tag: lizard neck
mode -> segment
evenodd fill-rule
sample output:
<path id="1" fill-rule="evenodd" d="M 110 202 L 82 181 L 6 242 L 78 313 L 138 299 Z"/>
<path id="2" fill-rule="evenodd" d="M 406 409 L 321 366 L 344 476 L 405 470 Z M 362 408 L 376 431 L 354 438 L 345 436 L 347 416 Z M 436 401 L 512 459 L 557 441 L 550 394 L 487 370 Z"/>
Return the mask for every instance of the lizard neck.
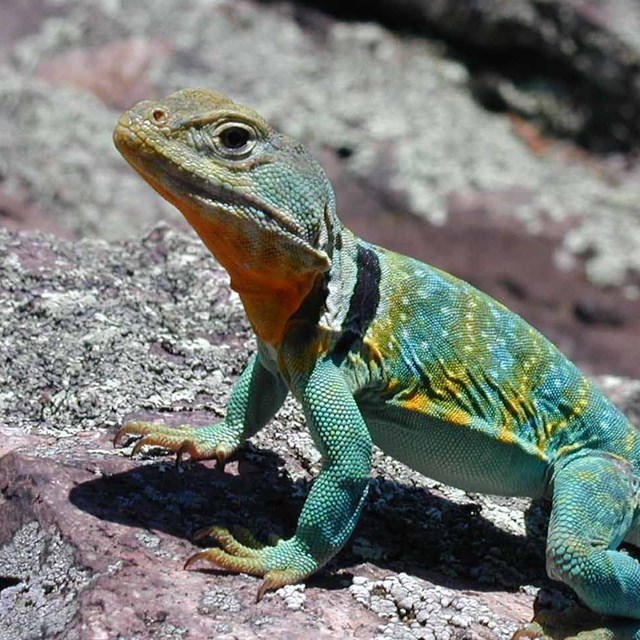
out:
<path id="1" fill-rule="evenodd" d="M 297 349 L 309 350 L 315 358 L 336 348 L 348 351 L 355 342 L 362 340 L 367 327 L 377 309 L 379 298 L 379 265 L 376 258 L 373 265 L 367 258 L 373 254 L 370 247 L 337 221 L 333 228 L 335 232 L 332 238 L 331 267 L 329 271 L 318 275 L 307 295 L 288 322 L 286 328 L 286 340 Z"/>
<path id="2" fill-rule="evenodd" d="M 212 218 L 203 216 L 183 205 L 181 211 L 210 251 L 229 274 L 231 288 L 239 294 L 249 321 L 255 333 L 260 340 L 277 348 L 282 341 L 289 321 L 306 299 L 320 275 L 317 271 L 302 267 L 302 257 L 293 251 L 277 253 L 269 250 L 274 238 L 263 238 L 253 245 L 254 251 L 247 249 L 248 239 L 231 224 L 225 224 Z M 298 256 L 301 262 L 295 261 Z M 256 245 L 261 253 L 256 250 Z"/>
<path id="3" fill-rule="evenodd" d="M 277 289 L 272 273 L 262 281 L 259 288 L 240 288 L 230 270 L 231 285 L 240 295 L 248 317 L 257 336 L 263 341 L 277 348 L 285 338 L 295 336 L 294 341 L 301 345 L 313 341 L 318 352 L 329 349 L 340 333 L 344 304 L 348 308 L 358 276 L 357 253 L 357 238 L 352 232 L 345 228 L 332 210 L 326 212 L 325 224 L 322 230 L 321 246 L 331 257 L 331 267 L 328 272 L 296 274 L 289 274 L 286 280 L 279 280 Z M 329 317 L 334 318 L 332 323 L 326 322 Z"/>
<path id="4" fill-rule="evenodd" d="M 289 282 L 287 287 L 274 288 L 272 282 L 265 282 L 247 287 L 246 281 L 239 285 L 231 274 L 231 287 L 239 293 L 247 316 L 255 333 L 260 340 L 277 348 L 284 338 L 287 325 L 292 317 L 300 307 L 303 301 L 313 286 L 313 281 L 301 280 L 297 282 Z"/>

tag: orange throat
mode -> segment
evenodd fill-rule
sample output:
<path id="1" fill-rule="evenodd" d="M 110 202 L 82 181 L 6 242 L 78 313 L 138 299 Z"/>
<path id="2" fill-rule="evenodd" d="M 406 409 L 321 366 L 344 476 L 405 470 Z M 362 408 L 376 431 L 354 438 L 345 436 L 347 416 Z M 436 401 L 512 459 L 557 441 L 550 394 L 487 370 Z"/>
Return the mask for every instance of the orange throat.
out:
<path id="1" fill-rule="evenodd" d="M 300 272 L 291 257 L 274 258 L 273 252 L 268 251 L 273 238 L 261 238 L 258 244 L 262 251 L 252 255 L 247 255 L 247 239 L 237 232 L 232 225 L 217 224 L 215 220 L 208 219 L 183 203 L 174 201 L 211 252 L 228 273 L 231 281 L 231 288 L 239 294 L 249 320 L 255 333 L 261 340 L 277 347 L 283 339 L 288 321 L 300 306 L 313 287 L 318 273 L 309 270 Z"/>
<path id="2" fill-rule="evenodd" d="M 297 289 L 293 287 L 276 289 L 263 287 L 261 292 L 251 292 L 238 286 L 232 276 L 231 287 L 239 293 L 248 318 L 256 335 L 263 341 L 276 347 L 282 342 L 287 324 L 293 315 L 297 311 L 309 290 L 311 289 L 312 283 L 307 287 Z"/>

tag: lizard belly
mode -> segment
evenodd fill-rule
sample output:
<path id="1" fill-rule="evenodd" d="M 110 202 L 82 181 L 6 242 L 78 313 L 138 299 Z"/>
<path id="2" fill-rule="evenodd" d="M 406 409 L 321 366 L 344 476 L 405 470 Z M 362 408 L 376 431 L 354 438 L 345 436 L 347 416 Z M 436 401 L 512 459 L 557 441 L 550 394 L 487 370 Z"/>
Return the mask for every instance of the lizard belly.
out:
<path id="1" fill-rule="evenodd" d="M 502 495 L 538 497 L 544 494 L 549 463 L 517 442 L 502 442 L 480 429 L 452 424 L 432 417 L 401 410 L 402 419 L 395 415 L 398 410 L 372 409 L 361 407 L 373 441 L 384 452 L 424 475 L 447 484 L 469 491 Z"/>

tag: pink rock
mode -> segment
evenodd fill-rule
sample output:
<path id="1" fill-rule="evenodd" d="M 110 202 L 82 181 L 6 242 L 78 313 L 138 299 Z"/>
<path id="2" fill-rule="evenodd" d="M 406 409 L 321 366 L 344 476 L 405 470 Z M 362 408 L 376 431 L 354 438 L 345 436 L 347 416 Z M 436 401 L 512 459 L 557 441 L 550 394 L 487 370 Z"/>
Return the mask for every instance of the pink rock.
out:
<path id="1" fill-rule="evenodd" d="M 132 39 L 125 41 L 111 43 L 100 48 L 84 49 L 74 49 L 44 61 L 38 66 L 38 75 L 53 84 L 69 85 L 89 91 L 111 107 L 123 109 L 144 98 L 152 97 L 156 92 L 148 77 L 148 70 L 153 58 L 168 55 L 169 45 L 157 40 Z"/>

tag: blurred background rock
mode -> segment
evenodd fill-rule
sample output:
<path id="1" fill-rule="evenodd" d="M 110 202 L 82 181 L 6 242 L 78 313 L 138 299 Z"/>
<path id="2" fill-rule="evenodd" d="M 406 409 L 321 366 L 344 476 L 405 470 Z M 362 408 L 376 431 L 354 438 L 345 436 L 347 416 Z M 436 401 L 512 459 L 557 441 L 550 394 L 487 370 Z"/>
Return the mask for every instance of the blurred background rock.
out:
<path id="1" fill-rule="evenodd" d="M 135 176 L 111 145 L 111 130 L 119 112 L 136 101 L 192 85 L 217 89 L 259 110 L 273 125 L 305 142 L 319 158 L 336 187 L 340 214 L 348 225 L 368 239 L 418 257 L 473 282 L 525 316 L 589 373 L 615 373 L 640 378 L 640 3 L 633 0 L 402 0 L 275 2 L 232 0 L 14 0 L 0 4 L 0 224 L 13 229 L 40 229 L 69 238 L 99 237 L 107 240 L 139 237 L 160 220 L 187 229 L 179 215 Z"/>

